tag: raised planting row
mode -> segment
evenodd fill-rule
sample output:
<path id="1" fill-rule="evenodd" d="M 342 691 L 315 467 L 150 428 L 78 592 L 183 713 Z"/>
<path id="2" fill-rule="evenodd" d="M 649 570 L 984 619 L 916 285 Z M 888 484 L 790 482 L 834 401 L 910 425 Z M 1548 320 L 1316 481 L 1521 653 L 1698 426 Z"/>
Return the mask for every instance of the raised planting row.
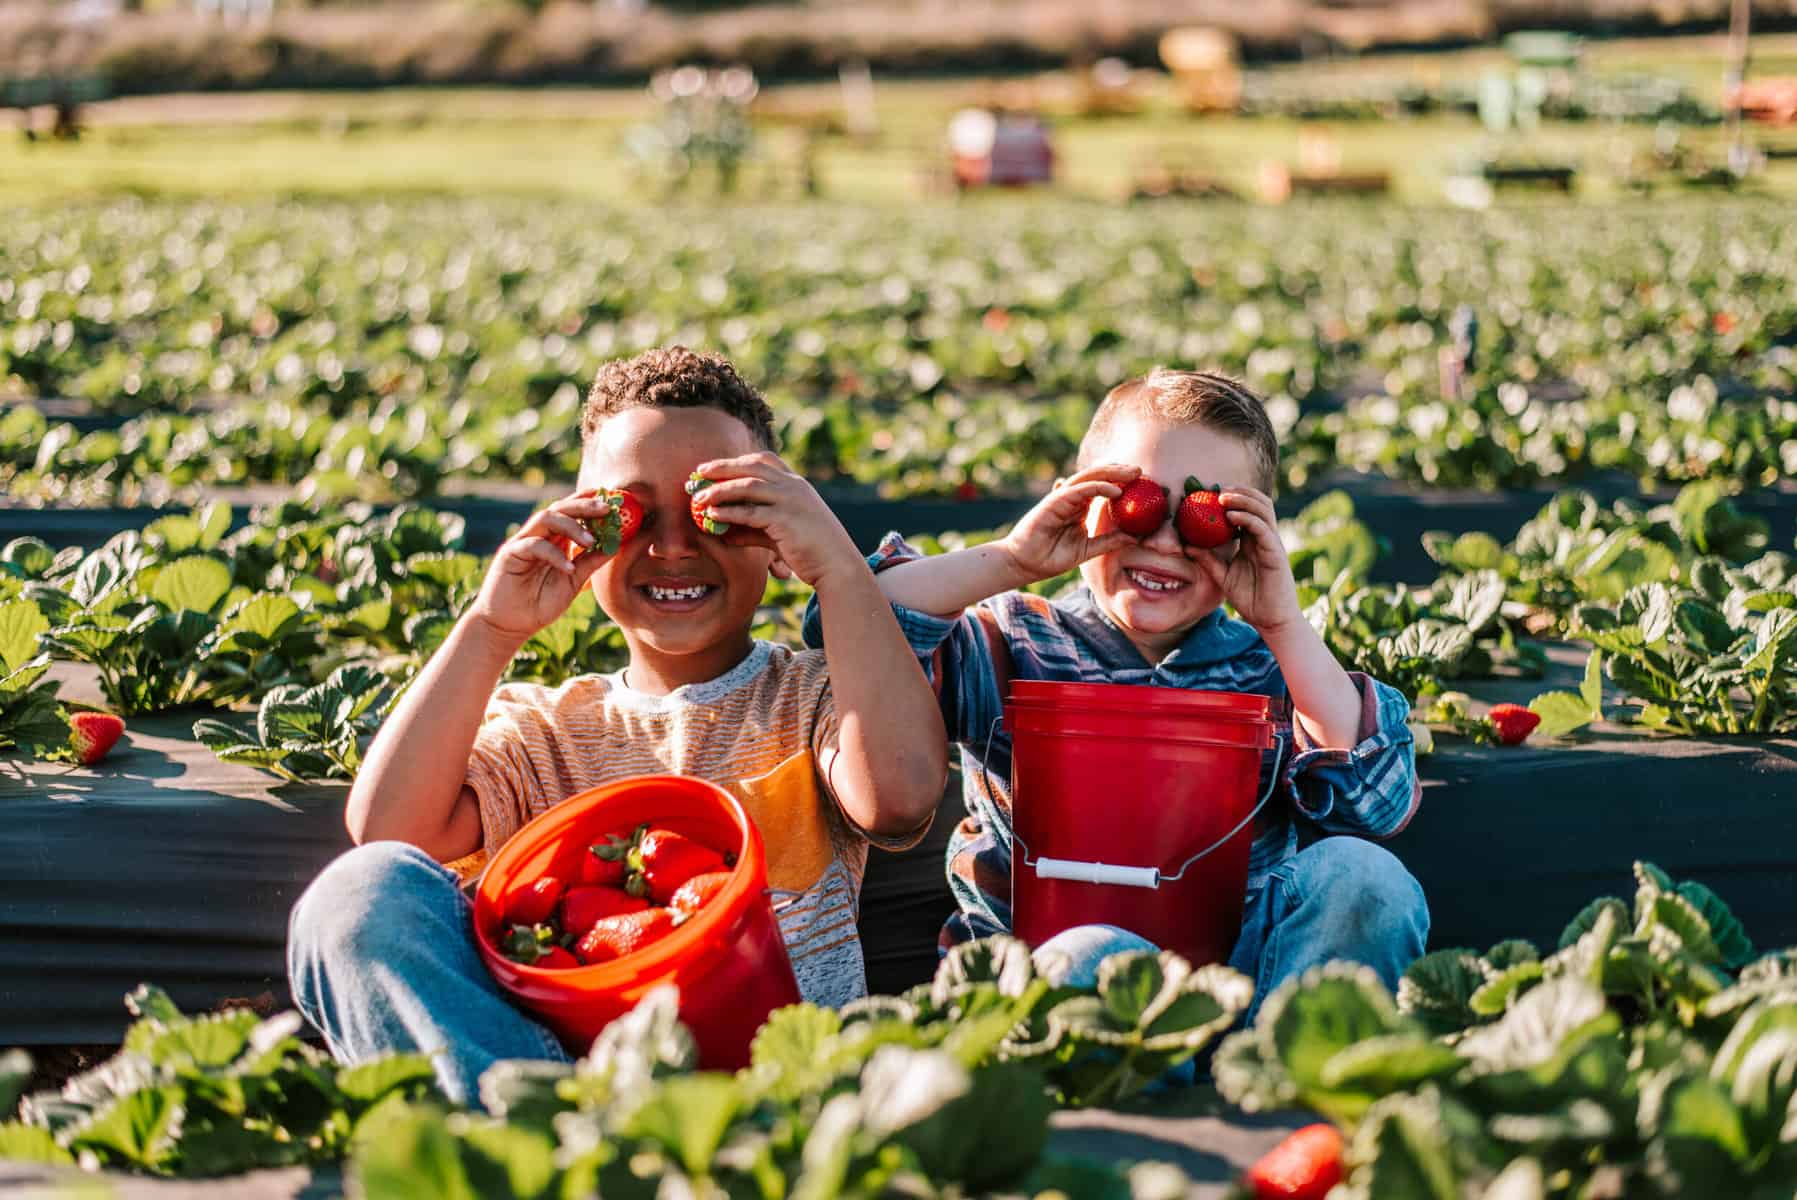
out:
<path id="1" fill-rule="evenodd" d="M 44 502 L 129 503 L 191 496 L 207 484 L 299 482 L 317 499 L 429 497 L 451 476 L 572 479 L 581 393 L 601 361 L 672 341 L 722 351 L 771 396 L 791 459 L 812 477 L 856 479 L 894 495 L 1030 491 L 1065 467 L 1094 404 L 1109 386 L 1160 363 L 1235 371 L 1266 395 L 1285 448 L 1284 483 L 1297 488 L 1340 466 L 1446 486 L 1520 486 L 1608 470 L 1662 483 L 1714 477 L 1760 485 L 1797 467 L 1797 228 L 1781 205 L 1742 199 L 1586 210 L 1561 206 L 1472 214 L 1321 204 L 1283 211 L 1203 208 L 1112 211 L 1063 202 L 879 211 L 831 208 L 633 211 L 522 201 L 164 205 L 129 202 L 10 210 L 0 225 L 0 394 L 20 402 L 0 417 L 0 477 L 11 495 Z M 1443 350 L 1469 368 L 1445 396 Z M 71 399 L 87 416 L 65 423 Z"/>
<path id="2" fill-rule="evenodd" d="M 463 522 L 453 515 L 402 506 L 377 518 L 360 504 L 320 510 L 293 501 L 257 511 L 252 522 L 232 532 L 230 507 L 217 503 L 118 534 L 93 552 L 16 538 L 0 554 L 0 749 L 67 755 L 67 714 L 47 673 L 53 658 L 89 664 L 111 709 L 125 717 L 184 708 L 255 711 L 255 721 L 206 718 L 193 731 L 221 756 L 297 780 L 354 777 L 362 746 L 393 698 L 443 639 L 481 579 L 486 562 L 462 548 Z M 1671 734 L 1763 734 L 1797 730 L 1797 558 L 1770 549 L 1766 522 L 1739 512 L 1715 482 L 1687 485 L 1671 503 L 1649 508 L 1568 491 L 1548 503 L 1507 545 L 1481 533 L 1424 537 L 1441 574 L 1426 587 L 1367 583 L 1381 545 L 1342 492 L 1325 495 L 1280 524 L 1308 616 L 1339 659 L 1405 690 L 1422 725 L 1486 738 L 1502 731 L 1470 713 L 1452 685 L 1498 673 L 1538 675 L 1545 660 L 1536 639 L 1570 640 L 1592 649 L 1584 687 L 1535 698 L 1542 736 L 1562 736 L 1607 715 Z M 622 665 L 622 638 L 584 591 L 567 613 L 531 639 L 512 662 L 508 677 L 549 683 Z M 795 642 L 807 588 L 770 580 L 756 633 Z M 922 540 L 932 551 L 993 536 L 947 534 Z M 1033 586 L 1048 595 L 1075 582 L 1071 575 Z"/>
<path id="3" fill-rule="evenodd" d="M 1432 953 L 1409 968 L 1394 998 L 1366 969 L 1335 963 L 1289 981 L 1267 997 L 1251 1027 L 1228 1033 L 1252 1000 L 1252 982 L 1224 966 L 1193 967 L 1171 953 L 1108 959 L 1092 988 L 1067 987 L 1040 973 L 1023 943 L 1003 936 L 955 948 L 929 983 L 830 1011 L 803 1004 L 776 1011 L 754 1040 L 750 1067 L 733 1074 L 700 1070 L 669 987 L 610 1025 L 576 1064 L 501 1062 L 481 1079 L 478 1109 L 460 1110 L 436 1093 L 427 1059 L 403 1054 L 344 1069 L 298 1039 L 297 1016 L 182 1015 L 154 988 L 130 998 L 139 1019 L 117 1057 L 55 1091 L 29 1095 L 0 1131 L 0 1158 L 190 1177 L 344 1160 L 351 1193 L 373 1199 L 415 1196 L 422 1180 L 443 1196 L 574 1197 L 1186 1196 L 1193 1185 L 1175 1169 L 1069 1159 L 1045 1149 L 1055 1108 L 1119 1103 L 1222 1039 L 1206 1062 L 1223 1097 L 1244 1112 L 1309 1110 L 1338 1128 L 1306 1128 L 1249 1170 L 1237 1188 L 1245 1196 L 1378 1200 L 1543 1200 L 1580 1196 L 1787 1198 L 1797 1186 L 1797 950 L 1759 951 L 1718 895 L 1638 862 L 1633 901 L 1604 896 L 1574 915 L 1549 953 L 1524 940 Z M 21 1052 L 0 1059 L 0 1105 L 12 1107 L 30 1063 Z"/>

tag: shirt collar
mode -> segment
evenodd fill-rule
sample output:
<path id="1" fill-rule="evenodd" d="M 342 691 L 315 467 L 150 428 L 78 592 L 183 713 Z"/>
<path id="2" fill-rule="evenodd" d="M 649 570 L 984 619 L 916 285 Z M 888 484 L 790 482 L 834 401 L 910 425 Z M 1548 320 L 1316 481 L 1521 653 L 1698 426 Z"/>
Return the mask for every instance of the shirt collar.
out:
<path id="1" fill-rule="evenodd" d="M 1259 635 L 1250 624 L 1229 616 L 1220 605 L 1194 624 L 1180 643 L 1158 663 L 1148 664 L 1157 673 L 1182 673 L 1235 659 L 1250 650 L 1259 639 Z M 1056 603 L 1063 613 L 1080 624 L 1090 639 L 1102 647 L 1113 661 L 1144 662 L 1142 654 L 1096 600 L 1087 586 L 1082 584 L 1070 595 Z"/>

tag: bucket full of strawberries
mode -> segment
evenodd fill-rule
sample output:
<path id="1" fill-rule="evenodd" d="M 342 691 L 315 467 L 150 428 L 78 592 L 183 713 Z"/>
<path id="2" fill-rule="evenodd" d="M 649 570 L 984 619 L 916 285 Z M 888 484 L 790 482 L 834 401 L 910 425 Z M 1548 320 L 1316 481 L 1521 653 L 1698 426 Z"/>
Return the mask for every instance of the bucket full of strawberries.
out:
<path id="1" fill-rule="evenodd" d="M 602 1028 L 664 982 L 680 988 L 682 1021 L 692 1030 L 704 1067 L 730 1070 L 747 1064 L 750 1041 L 771 1010 L 800 1001 L 797 983 L 771 908 L 762 838 L 737 800 L 715 784 L 687 776 L 651 776 L 622 780 L 575 795 L 527 824 L 495 854 L 477 886 L 473 917 L 479 950 L 493 976 L 519 1003 L 556 1032 L 572 1053 L 583 1053 Z"/>

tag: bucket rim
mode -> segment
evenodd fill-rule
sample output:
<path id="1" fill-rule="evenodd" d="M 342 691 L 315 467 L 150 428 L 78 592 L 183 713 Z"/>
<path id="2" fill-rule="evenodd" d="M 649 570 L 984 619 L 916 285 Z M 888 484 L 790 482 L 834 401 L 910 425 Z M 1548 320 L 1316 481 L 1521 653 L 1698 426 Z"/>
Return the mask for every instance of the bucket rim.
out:
<path id="1" fill-rule="evenodd" d="M 1206 714 L 1252 720 L 1271 720 L 1272 698 L 1261 694 L 1130 684 L 1072 682 L 1013 679 L 1005 704 L 1057 709 L 1085 707 L 1100 707 L 1113 710 L 1126 703 L 1133 712 L 1151 711 L 1161 714 Z"/>
<path id="2" fill-rule="evenodd" d="M 581 992 L 634 988 L 646 978 L 689 970 L 714 958 L 728 945 L 721 936 L 742 915 L 745 906 L 765 891 L 764 853 L 758 830 L 734 794 L 710 781 L 691 776 L 650 775 L 629 777 L 584 790 L 550 807 L 526 824 L 495 853 L 477 884 L 473 915 L 477 944 L 495 975 L 519 988 L 551 982 L 576 985 Z M 503 914 L 500 878 L 511 875 L 519 860 L 533 853 L 619 793 L 649 790 L 715 800 L 738 831 L 737 862 L 724 889 L 687 921 L 647 947 L 617 961 L 567 968 L 547 968 L 515 962 L 501 954 L 491 938 L 491 928 Z"/>

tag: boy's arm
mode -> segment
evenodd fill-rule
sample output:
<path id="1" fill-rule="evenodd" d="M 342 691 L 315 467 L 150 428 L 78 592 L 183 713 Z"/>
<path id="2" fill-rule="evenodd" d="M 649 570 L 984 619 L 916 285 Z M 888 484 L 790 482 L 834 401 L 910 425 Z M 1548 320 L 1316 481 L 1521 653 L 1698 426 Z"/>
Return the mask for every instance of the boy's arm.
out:
<path id="1" fill-rule="evenodd" d="M 1255 626 L 1274 655 L 1293 703 L 1296 747 L 1284 773 L 1299 811 L 1329 831 L 1375 837 L 1391 836 L 1406 824 L 1420 800 L 1413 739 L 1407 725 L 1408 705 L 1401 694 L 1364 676 L 1352 676 L 1340 666 L 1301 611 L 1288 557 L 1278 534 L 1272 499 L 1252 488 L 1224 490 L 1220 497 L 1228 519 L 1242 535 L 1225 556 L 1188 547 L 1187 555 L 1207 574 L 1243 619 Z"/>
<path id="2" fill-rule="evenodd" d="M 581 520 L 604 516 L 608 505 L 589 496 L 570 496 L 537 513 L 500 548 L 476 598 L 381 727 L 356 778 L 346 807 L 345 822 L 354 841 L 395 840 L 410 842 L 444 862 L 471 852 L 481 844 L 482 826 L 474 791 L 465 785 L 468 763 L 489 698 L 515 653 L 529 637 L 562 614 L 604 559 Z M 586 551 L 571 562 L 562 541 L 575 542 Z"/>
<path id="3" fill-rule="evenodd" d="M 927 823 L 936 810 L 947 775 L 947 750 L 942 718 L 924 672 L 870 571 L 845 530 L 812 486 L 771 452 L 700 464 L 696 472 L 714 481 L 693 502 L 733 528 L 725 536 L 735 544 L 768 546 L 779 556 L 776 570 L 796 576 L 814 587 L 823 627 L 838 732 L 836 749 L 819 766 L 846 815 L 866 832 L 882 838 L 904 836 Z"/>
<path id="4" fill-rule="evenodd" d="M 894 604 L 949 619 L 988 597 L 1062 574 L 1091 558 L 1111 552 L 1136 540 L 1120 530 L 1097 537 L 1087 535 L 1086 516 L 1094 500 L 1113 498 L 1140 473 L 1138 468 L 1115 465 L 1093 467 L 1057 484 L 1049 494 L 1025 515 L 1005 538 L 983 545 L 894 565 L 878 574 L 879 590 Z"/>

